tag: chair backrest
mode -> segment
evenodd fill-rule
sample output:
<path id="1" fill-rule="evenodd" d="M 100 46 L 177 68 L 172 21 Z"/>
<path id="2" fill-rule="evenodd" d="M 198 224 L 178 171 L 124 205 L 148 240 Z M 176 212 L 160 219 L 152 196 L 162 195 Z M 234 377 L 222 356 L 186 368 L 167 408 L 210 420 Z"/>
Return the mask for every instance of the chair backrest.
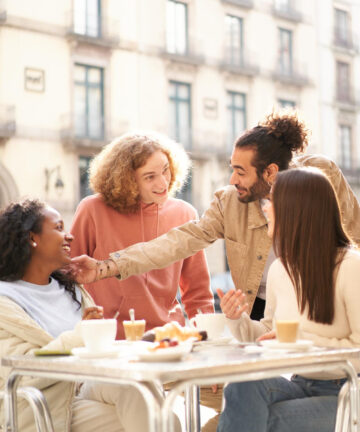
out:
<path id="1" fill-rule="evenodd" d="M 41 391 L 33 387 L 17 387 L 17 397 L 21 397 L 27 401 L 32 409 L 34 416 L 35 423 L 37 432 L 54 432 L 53 424 L 50 412 L 45 398 Z M 4 391 L 0 391 L 0 399 L 4 399 Z"/>

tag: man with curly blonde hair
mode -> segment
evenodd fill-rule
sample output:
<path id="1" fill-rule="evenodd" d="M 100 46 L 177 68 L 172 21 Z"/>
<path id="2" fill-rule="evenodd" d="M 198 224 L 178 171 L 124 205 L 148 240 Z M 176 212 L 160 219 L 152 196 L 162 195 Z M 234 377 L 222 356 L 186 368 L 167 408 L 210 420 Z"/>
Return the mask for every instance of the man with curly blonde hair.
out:
<path id="1" fill-rule="evenodd" d="M 190 204 L 172 197 L 183 185 L 188 173 L 190 162 L 186 153 L 180 145 L 160 134 L 139 132 L 123 135 L 106 146 L 93 160 L 90 167 L 90 185 L 95 194 L 83 199 L 77 208 L 71 231 L 75 238 L 71 249 L 73 256 L 86 254 L 98 260 L 103 260 L 115 249 L 128 247 L 135 243 L 151 240 L 167 232 L 172 228 L 198 218 L 196 211 Z M 150 329 L 175 320 L 184 326 L 185 322 L 183 313 L 176 297 L 179 286 L 183 305 L 189 318 L 193 317 L 199 309 L 204 312 L 213 312 L 213 297 L 210 287 L 209 274 L 204 252 L 200 251 L 192 257 L 179 261 L 160 270 L 155 270 L 120 281 L 114 278 L 84 285 L 96 303 L 103 306 L 105 317 L 112 317 L 118 312 L 118 329 L 117 338 L 124 338 L 122 321 L 130 318 L 128 314 L 130 307 L 135 310 L 136 318 L 146 320 L 146 328 Z"/>

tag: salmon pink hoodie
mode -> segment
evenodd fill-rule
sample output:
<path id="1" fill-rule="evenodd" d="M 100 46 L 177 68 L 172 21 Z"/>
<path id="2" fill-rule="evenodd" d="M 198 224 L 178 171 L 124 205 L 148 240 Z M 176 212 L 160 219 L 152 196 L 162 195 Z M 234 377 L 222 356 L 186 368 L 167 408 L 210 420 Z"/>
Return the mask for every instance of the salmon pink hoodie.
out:
<path id="1" fill-rule="evenodd" d="M 214 312 L 213 297 L 210 287 L 210 279 L 204 251 L 200 251 L 191 257 L 177 262 L 165 268 L 150 271 L 142 275 L 132 276 L 122 281 L 112 278 L 85 285 L 85 287 L 96 303 L 104 307 L 105 318 L 113 317 L 119 310 L 117 339 L 124 339 L 122 321 L 129 319 L 129 308 L 135 309 L 135 319 L 145 319 L 147 330 L 174 320 L 184 326 L 185 320 L 180 305 L 175 297 L 179 287 L 183 305 L 189 318 L 193 317 L 199 309 L 205 313 Z M 87 197 L 81 201 L 75 214 L 71 231 L 75 238 L 71 246 L 72 256 L 86 254 L 100 260 L 107 259 L 110 252 L 125 248 L 135 243 L 152 240 L 175 227 L 197 218 L 196 210 L 189 204 L 179 199 L 169 198 L 163 205 L 151 204 L 141 204 L 140 210 L 134 214 L 123 214 L 106 204 L 99 194 Z"/>

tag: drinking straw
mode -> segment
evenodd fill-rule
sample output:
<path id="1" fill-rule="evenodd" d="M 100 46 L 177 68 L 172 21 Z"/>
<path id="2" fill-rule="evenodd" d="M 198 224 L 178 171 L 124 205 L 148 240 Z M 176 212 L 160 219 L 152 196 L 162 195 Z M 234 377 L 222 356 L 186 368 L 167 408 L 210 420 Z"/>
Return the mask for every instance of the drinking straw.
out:
<path id="1" fill-rule="evenodd" d="M 133 308 L 131 308 L 130 310 L 129 308 L 129 313 L 130 319 L 132 322 L 132 324 L 135 320 L 135 313 Z"/>

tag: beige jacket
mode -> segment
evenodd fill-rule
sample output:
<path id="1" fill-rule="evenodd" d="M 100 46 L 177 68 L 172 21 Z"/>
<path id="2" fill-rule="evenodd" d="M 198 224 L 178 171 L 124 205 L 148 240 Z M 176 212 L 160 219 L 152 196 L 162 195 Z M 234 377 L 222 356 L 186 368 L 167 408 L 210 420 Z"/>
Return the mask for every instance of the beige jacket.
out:
<path id="1" fill-rule="evenodd" d="M 43 329 L 19 306 L 14 302 L 6 297 L 0 295 L 0 357 L 22 355 L 32 355 L 33 351 L 40 348 L 45 348 L 49 350 L 68 350 L 74 347 L 83 346 L 83 342 L 78 324 L 74 330 L 65 332 L 55 339 Z M 38 378 L 23 377 L 20 381 L 19 386 L 34 386 L 42 391 L 48 403 L 56 432 L 70 431 L 71 417 L 71 404 L 75 394 L 75 383 Z M 21 400 L 18 404 L 19 422 L 19 432 L 35 432 L 36 430 L 31 409 L 25 401 Z M 94 305 L 92 298 L 82 288 L 82 309 Z M 3 389 L 10 369 L 0 366 L 0 388 Z M 3 410 L 1 405 L 0 424 L 3 424 Z"/>
<path id="2" fill-rule="evenodd" d="M 262 212 L 259 201 L 248 203 L 242 203 L 238 200 L 236 189 L 232 186 L 227 186 L 215 193 L 215 197 L 209 208 L 198 221 L 193 221 L 173 229 L 166 234 L 146 243 L 139 243 L 123 250 L 112 253 L 110 257 L 116 262 L 122 280 L 132 275 L 143 273 L 155 268 L 163 268 L 176 261 L 187 257 L 208 246 L 219 238 L 225 239 L 226 252 L 232 277 L 236 288 L 242 290 L 246 295 L 250 311 L 255 300 L 271 245 L 271 241 L 267 234 L 266 220 Z M 350 187 L 335 163 L 322 156 L 316 155 L 306 155 L 294 159 L 292 167 L 311 166 L 320 168 L 327 174 L 337 193 L 345 227 L 356 244 L 360 246 L 360 207 Z"/>

